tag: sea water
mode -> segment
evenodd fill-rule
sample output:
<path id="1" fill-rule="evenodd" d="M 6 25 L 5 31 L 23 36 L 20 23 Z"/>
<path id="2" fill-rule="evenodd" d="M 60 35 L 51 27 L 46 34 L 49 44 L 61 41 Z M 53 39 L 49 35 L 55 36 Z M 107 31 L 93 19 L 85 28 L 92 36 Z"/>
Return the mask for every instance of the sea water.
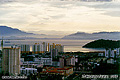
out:
<path id="1" fill-rule="evenodd" d="M 31 48 L 30 48 L 32 51 L 32 45 L 34 45 L 36 43 L 42 44 L 42 42 L 50 43 L 52 46 L 53 43 L 58 44 L 60 44 L 64 46 L 64 52 L 75 52 L 80 51 L 81 52 L 96 51 L 104 51 L 104 49 L 99 49 L 87 48 L 83 48 L 81 47 L 88 43 L 94 40 L 75 40 L 61 39 L 26 39 L 24 40 L 4 40 L 4 47 L 8 47 L 15 44 L 16 45 L 26 44 L 31 45 Z"/>

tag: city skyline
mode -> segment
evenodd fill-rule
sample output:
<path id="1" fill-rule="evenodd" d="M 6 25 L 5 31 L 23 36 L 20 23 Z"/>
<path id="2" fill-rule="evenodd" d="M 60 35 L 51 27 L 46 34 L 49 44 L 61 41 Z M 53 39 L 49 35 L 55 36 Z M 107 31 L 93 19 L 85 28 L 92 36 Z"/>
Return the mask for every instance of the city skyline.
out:
<path id="1" fill-rule="evenodd" d="M 10 26 L 13 28 L 17 28 L 24 31 L 29 32 L 40 34 L 44 33 L 45 34 L 56 34 L 54 33 L 64 35 L 72 32 L 76 32 L 79 31 L 91 33 L 93 32 L 108 31 L 119 31 L 120 29 L 120 23 L 119 25 L 120 20 L 119 15 L 120 9 L 119 4 L 120 6 L 120 2 L 119 1 L 113 2 L 88 2 L 70 1 L 53 1 L 29 0 L 23 1 L 25 0 L 1 0 L 0 3 L 1 4 L 0 7 L 0 25 L 3 25 Z"/>

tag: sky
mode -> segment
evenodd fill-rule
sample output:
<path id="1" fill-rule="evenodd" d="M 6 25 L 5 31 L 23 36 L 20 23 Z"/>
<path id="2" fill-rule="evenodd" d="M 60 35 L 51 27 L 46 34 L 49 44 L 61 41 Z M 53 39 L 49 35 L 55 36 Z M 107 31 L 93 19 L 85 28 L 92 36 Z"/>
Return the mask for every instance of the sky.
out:
<path id="1" fill-rule="evenodd" d="M 71 33 L 80 32 L 88 32 L 88 33 L 104 31 L 120 31 L 120 1 L 104 2 L 83 2 L 75 0 L 74 1 L 70 0 L 72 1 L 49 0 L 50 1 L 46 0 L 0 0 L 0 25 L 5 25 L 13 28 L 17 28 L 23 31 L 36 33 L 39 34 L 58 35 L 66 35 Z"/>

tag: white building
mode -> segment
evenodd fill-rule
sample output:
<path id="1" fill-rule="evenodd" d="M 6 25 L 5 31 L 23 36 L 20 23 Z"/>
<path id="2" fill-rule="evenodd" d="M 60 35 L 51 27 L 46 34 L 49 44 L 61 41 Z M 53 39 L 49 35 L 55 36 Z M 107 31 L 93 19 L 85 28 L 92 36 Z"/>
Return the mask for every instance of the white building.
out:
<path id="1" fill-rule="evenodd" d="M 111 49 L 110 57 L 113 57 L 114 59 L 115 55 L 114 49 Z"/>
<path id="2" fill-rule="evenodd" d="M 53 43 L 53 45 L 48 45 L 48 50 L 49 48 L 48 52 L 50 50 L 51 53 L 53 49 L 57 49 L 58 52 L 64 52 L 64 46 L 60 44 L 57 44 Z"/>
<path id="3" fill-rule="evenodd" d="M 41 60 L 43 63 L 43 65 L 52 65 L 52 58 L 41 58 Z"/>
<path id="4" fill-rule="evenodd" d="M 58 52 L 64 52 L 64 46 L 63 46 L 60 44 L 56 44 L 55 47 L 56 50 L 57 48 Z"/>
<path id="5" fill-rule="evenodd" d="M 26 53 L 30 52 L 30 45 L 21 45 L 21 51 L 22 53 Z"/>
<path id="6" fill-rule="evenodd" d="M 107 60 L 107 63 L 112 64 L 114 64 L 114 59 L 110 58 Z"/>
<path id="7" fill-rule="evenodd" d="M 43 45 L 38 43 L 35 43 L 32 47 L 33 54 L 34 53 L 42 53 L 43 49 Z"/>
<path id="8" fill-rule="evenodd" d="M 51 57 L 55 57 L 58 56 L 58 50 L 56 49 L 52 49 L 51 52 Z"/>
<path id="9" fill-rule="evenodd" d="M 42 62 L 40 58 L 34 58 L 33 61 L 26 61 L 22 60 L 25 58 L 21 58 L 21 67 L 32 68 L 37 67 L 39 65 L 43 65 L 43 60 Z"/>
<path id="10" fill-rule="evenodd" d="M 106 49 L 105 52 L 105 57 L 109 58 L 110 52 L 111 50 L 110 49 Z"/>
<path id="11" fill-rule="evenodd" d="M 120 48 L 116 48 L 116 49 L 110 49 L 105 50 L 105 57 L 109 58 L 110 57 L 114 58 L 114 57 L 118 58 L 120 54 Z M 115 51 L 115 50 L 116 50 L 116 54 Z"/>
<path id="12" fill-rule="evenodd" d="M 43 44 L 41 44 L 40 46 L 40 50 L 43 54 L 44 49 L 43 51 Z"/>
<path id="13" fill-rule="evenodd" d="M 64 57 L 60 57 L 62 58 L 59 58 L 60 66 L 62 68 L 65 66 L 64 63 L 65 65 L 64 61 L 65 63 L 64 59 L 65 61 Z"/>
<path id="14" fill-rule="evenodd" d="M 3 53 L 2 66 L 2 71 L 5 73 L 3 74 L 8 73 L 11 75 L 13 75 L 17 74 L 15 73 L 20 74 L 20 48 L 14 46 L 11 48 L 3 48 Z"/>
<path id="15" fill-rule="evenodd" d="M 116 57 L 118 58 L 120 54 L 120 48 L 116 48 Z"/>
<path id="16" fill-rule="evenodd" d="M 41 65 L 42 67 L 43 63 L 42 61 L 35 61 L 37 62 L 31 61 L 24 61 L 26 62 L 21 62 L 21 67 L 30 68 L 34 68 L 38 66 L 39 65 Z"/>
<path id="17" fill-rule="evenodd" d="M 75 57 L 73 56 L 69 57 L 66 59 L 66 65 L 70 66 L 68 65 L 70 65 L 74 66 L 75 64 Z"/>
<path id="18" fill-rule="evenodd" d="M 20 61 L 23 62 L 24 62 L 24 58 L 20 58 Z"/>
<path id="19" fill-rule="evenodd" d="M 43 47 L 43 51 L 46 52 L 47 50 L 47 43 L 45 42 L 42 43 Z"/>
<path id="20" fill-rule="evenodd" d="M 37 72 L 37 69 L 33 68 L 21 68 L 20 71 L 21 74 L 27 75 L 27 76 L 31 74 L 35 74 L 36 76 Z"/>
<path id="21" fill-rule="evenodd" d="M 25 68 L 29 67 L 27 68 L 33 68 L 38 66 L 39 65 L 52 65 L 52 58 L 34 58 L 34 61 L 27 61 L 21 62 L 21 67 L 27 67 Z"/>
<path id="22" fill-rule="evenodd" d="M 104 53 L 98 53 L 98 56 L 104 56 Z"/>

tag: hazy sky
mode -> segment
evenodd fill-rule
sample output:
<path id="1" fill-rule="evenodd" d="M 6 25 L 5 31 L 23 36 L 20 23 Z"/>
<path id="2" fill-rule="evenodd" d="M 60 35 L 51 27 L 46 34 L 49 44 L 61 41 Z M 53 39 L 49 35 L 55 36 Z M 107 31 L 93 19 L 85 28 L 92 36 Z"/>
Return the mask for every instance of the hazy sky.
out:
<path id="1" fill-rule="evenodd" d="M 107 31 L 120 31 L 120 3 L 119 1 L 113 2 L 89 2 L 71 1 L 60 1 L 58 0 L 54 1 L 36 0 L 0 0 L 0 25 L 4 25 L 19 29 L 24 31 L 31 32 L 47 34 L 52 34 L 53 31 L 55 31 L 54 33 L 55 35 L 55 32 L 59 34 L 63 34 L 63 30 L 64 31 L 66 35 L 67 33 L 72 32 L 82 31 L 83 32 L 88 32 Z"/>

